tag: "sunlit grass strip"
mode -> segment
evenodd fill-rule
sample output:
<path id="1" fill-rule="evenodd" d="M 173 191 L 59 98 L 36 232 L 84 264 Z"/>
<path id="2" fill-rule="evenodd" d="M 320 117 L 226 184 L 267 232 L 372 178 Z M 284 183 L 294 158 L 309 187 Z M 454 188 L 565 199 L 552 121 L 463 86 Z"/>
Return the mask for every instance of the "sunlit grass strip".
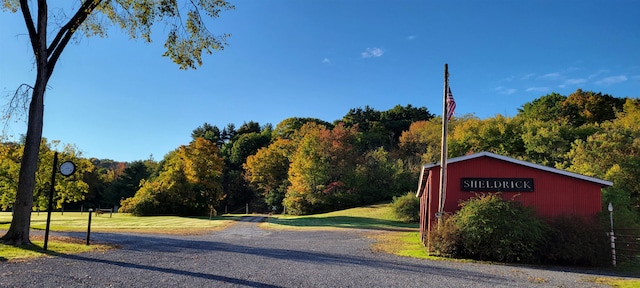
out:
<path id="1" fill-rule="evenodd" d="M 601 284 L 605 284 L 611 286 L 611 287 L 622 288 L 635 288 L 640 287 L 640 279 L 630 279 L 608 278 L 596 278 L 593 282 Z"/>
<path id="2" fill-rule="evenodd" d="M 91 232 L 128 232 L 151 233 L 178 234 L 194 234 L 223 229 L 232 224 L 233 220 L 225 220 L 220 217 L 216 217 L 211 220 L 206 217 L 151 216 L 143 217 L 138 217 L 127 214 L 115 213 L 110 218 L 109 213 L 98 215 L 92 213 Z M 50 231 L 86 231 L 88 227 L 88 212 L 67 212 L 63 213 L 57 212 L 53 212 L 51 218 Z M 47 213 L 32 213 L 31 225 L 31 229 L 44 230 L 46 226 Z M 4 230 L 8 229 L 11 221 L 11 213 L 7 212 L 0 212 L 0 230 Z"/>
<path id="3" fill-rule="evenodd" d="M 424 259 L 438 260 L 447 259 L 440 257 L 428 255 L 427 250 L 422 244 L 419 237 L 419 232 L 385 232 L 381 233 L 371 233 L 367 236 L 377 240 L 372 246 L 372 250 L 379 252 L 383 252 L 400 256 Z"/>
<path id="4" fill-rule="evenodd" d="M 272 229 L 338 229 L 343 228 L 400 231 L 415 231 L 419 225 L 412 223 L 404 223 L 396 220 L 392 213 L 389 204 L 381 204 L 349 209 L 320 214 L 300 216 L 276 215 L 272 215 L 267 222 L 261 224 L 261 228 Z"/>
<path id="5" fill-rule="evenodd" d="M 38 237 L 32 237 L 32 245 L 12 246 L 10 245 L 0 244 L 0 261 L 18 261 L 27 260 L 40 257 L 84 253 L 82 252 L 101 251 L 105 251 L 111 249 L 118 248 L 113 245 L 94 243 L 87 245 L 84 239 L 79 239 L 67 237 L 50 237 L 47 247 L 47 251 L 43 250 L 44 243 L 42 235 Z"/>

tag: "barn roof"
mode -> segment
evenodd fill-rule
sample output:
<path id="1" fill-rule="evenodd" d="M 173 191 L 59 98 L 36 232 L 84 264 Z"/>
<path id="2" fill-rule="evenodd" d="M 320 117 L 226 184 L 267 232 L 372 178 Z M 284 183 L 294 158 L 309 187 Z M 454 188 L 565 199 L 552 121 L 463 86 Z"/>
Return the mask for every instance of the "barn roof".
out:
<path id="1" fill-rule="evenodd" d="M 485 151 L 479 153 L 448 159 L 447 164 L 455 163 L 482 157 L 488 157 L 536 169 L 558 174 L 591 182 L 599 184 L 604 187 L 608 187 L 613 185 L 612 182 L 575 173 L 550 167 L 532 163 Z M 424 164 L 421 172 L 417 195 L 421 195 L 421 190 L 423 189 L 424 181 L 423 179 L 425 171 L 435 167 L 439 167 L 440 163 Z"/>

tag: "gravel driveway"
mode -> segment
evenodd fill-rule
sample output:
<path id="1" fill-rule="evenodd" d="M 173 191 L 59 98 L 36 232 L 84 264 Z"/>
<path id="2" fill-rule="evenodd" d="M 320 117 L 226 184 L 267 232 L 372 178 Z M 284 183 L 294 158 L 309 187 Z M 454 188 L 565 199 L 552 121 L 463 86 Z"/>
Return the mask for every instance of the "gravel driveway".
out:
<path id="1" fill-rule="evenodd" d="M 236 224 L 225 230 L 198 236 L 181 236 L 93 233 L 91 240 L 121 244 L 123 248 L 104 252 L 96 252 L 39 259 L 17 263 L 0 262 L 0 287 L 353 287 L 608 287 L 585 281 L 598 275 L 581 272 L 556 271 L 514 266 L 422 260 L 372 252 L 369 247 L 375 241 L 364 236 L 362 231 L 287 231 L 265 230 L 257 228 L 255 222 L 245 221 Z"/>

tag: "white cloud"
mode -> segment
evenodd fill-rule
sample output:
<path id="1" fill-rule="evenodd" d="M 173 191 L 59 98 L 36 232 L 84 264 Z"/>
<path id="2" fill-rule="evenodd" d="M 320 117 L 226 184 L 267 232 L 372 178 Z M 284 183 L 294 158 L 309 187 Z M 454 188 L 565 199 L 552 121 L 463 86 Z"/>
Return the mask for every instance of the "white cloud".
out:
<path id="1" fill-rule="evenodd" d="M 607 77 L 595 82 L 596 84 L 601 85 L 610 85 L 619 83 L 627 81 L 628 79 L 627 77 L 623 75 L 618 75 L 620 76 L 613 76 Z"/>
<path id="2" fill-rule="evenodd" d="M 498 93 L 508 95 L 515 94 L 513 93 L 517 92 L 517 89 L 504 87 L 503 86 L 499 86 L 495 88 L 495 89 Z"/>
<path id="3" fill-rule="evenodd" d="M 325 57 L 322 61 L 322 63 L 327 64 L 331 64 L 331 63 L 330 59 L 326 58 Z"/>
<path id="4" fill-rule="evenodd" d="M 526 89 L 526 92 L 546 92 L 550 90 L 549 87 L 530 87 Z"/>
<path id="5" fill-rule="evenodd" d="M 605 74 L 609 72 L 609 70 L 603 69 L 601 70 L 600 70 L 588 76 L 589 80 L 590 79 L 596 78 L 603 74 Z"/>
<path id="6" fill-rule="evenodd" d="M 537 78 L 548 80 L 557 80 L 561 78 L 563 76 L 558 72 L 552 72 L 554 73 L 550 73 L 543 75 L 542 75 Z"/>
<path id="7" fill-rule="evenodd" d="M 519 79 L 521 80 L 527 80 L 531 78 L 537 74 L 534 73 L 528 73 L 530 74 L 526 74 Z"/>
<path id="8" fill-rule="evenodd" d="M 576 85 L 586 83 L 587 81 L 586 79 L 578 78 L 576 79 L 568 79 L 562 84 L 565 85 Z"/>
<path id="9" fill-rule="evenodd" d="M 384 53 L 385 52 L 381 49 L 376 47 L 372 48 L 366 48 L 366 50 L 365 51 L 361 53 L 361 57 L 364 58 L 381 57 Z"/>
<path id="10" fill-rule="evenodd" d="M 508 77 L 501 79 L 500 82 L 510 82 L 512 81 L 517 77 L 513 76 L 508 76 Z"/>

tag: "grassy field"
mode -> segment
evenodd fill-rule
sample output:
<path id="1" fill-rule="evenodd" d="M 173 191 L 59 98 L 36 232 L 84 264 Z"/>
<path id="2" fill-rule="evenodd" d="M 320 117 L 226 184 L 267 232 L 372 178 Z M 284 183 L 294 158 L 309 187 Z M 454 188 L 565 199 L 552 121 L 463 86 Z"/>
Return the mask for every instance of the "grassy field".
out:
<path id="1" fill-rule="evenodd" d="M 227 226 L 233 223 L 233 218 L 227 218 L 217 217 L 210 221 L 207 217 L 188 217 L 166 216 L 134 217 L 128 214 L 123 214 L 113 213 L 111 217 L 109 213 L 98 215 L 92 213 L 91 231 L 100 232 L 111 232 L 115 231 L 122 232 L 153 233 L 176 234 L 186 234 L 201 233 L 223 229 Z M 88 227 L 88 212 L 81 213 L 79 212 L 53 212 L 51 216 L 50 231 L 86 231 Z M 31 223 L 32 230 L 45 230 L 46 226 L 47 213 L 41 212 L 32 214 Z M 0 230 L 8 230 L 12 217 L 10 212 L 0 212 Z"/>
<path id="2" fill-rule="evenodd" d="M 404 223 L 396 220 L 388 204 L 381 204 L 349 209 L 322 214 L 299 216 L 278 215 L 270 216 L 268 222 L 262 224 L 260 228 L 271 229 L 339 229 L 344 228 L 389 231 L 418 231 L 418 225 L 414 223 Z"/>
<path id="3" fill-rule="evenodd" d="M 137 217 L 126 214 L 115 213 L 111 215 L 107 213 L 99 215 L 92 213 L 91 232 L 117 232 L 189 235 L 206 233 L 223 229 L 236 221 L 239 217 L 217 217 L 210 221 L 207 217 L 188 217 L 166 216 Z M 112 249 L 116 247 L 107 244 L 93 243 L 88 247 L 84 239 L 56 236 L 50 235 L 48 243 L 47 252 L 43 250 L 44 238 L 42 233 L 46 227 L 47 212 L 32 213 L 31 228 L 35 231 L 31 233 L 32 246 L 25 245 L 18 247 L 0 244 L 0 261 L 18 261 L 35 257 L 52 256 L 63 254 L 72 254 L 90 251 Z M 51 216 L 50 232 L 83 232 L 88 230 L 88 212 L 81 213 L 77 212 L 53 212 Z M 9 228 L 12 217 L 11 212 L 0 212 L 0 235 L 4 234 Z"/>

